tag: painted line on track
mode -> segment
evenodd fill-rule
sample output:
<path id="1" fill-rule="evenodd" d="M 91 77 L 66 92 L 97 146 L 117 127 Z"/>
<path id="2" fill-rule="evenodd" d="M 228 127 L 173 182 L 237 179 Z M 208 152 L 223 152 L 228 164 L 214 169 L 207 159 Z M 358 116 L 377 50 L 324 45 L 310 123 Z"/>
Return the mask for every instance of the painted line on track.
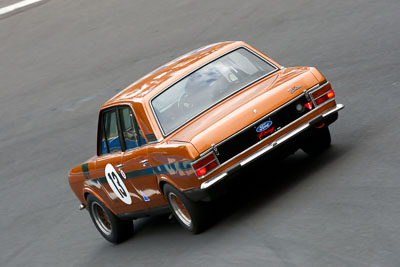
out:
<path id="1" fill-rule="evenodd" d="M 20 2 L 1 8 L 0 9 L 0 16 L 8 13 L 11 12 L 15 11 L 21 8 L 23 8 L 36 3 L 44 1 L 45 0 L 25 0 Z"/>

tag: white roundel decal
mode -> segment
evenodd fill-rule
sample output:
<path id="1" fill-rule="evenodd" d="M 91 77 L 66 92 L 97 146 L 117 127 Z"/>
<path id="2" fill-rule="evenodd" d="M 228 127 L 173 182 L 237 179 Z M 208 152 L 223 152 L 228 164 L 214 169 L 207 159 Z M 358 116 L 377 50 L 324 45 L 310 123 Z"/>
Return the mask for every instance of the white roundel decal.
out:
<path id="1" fill-rule="evenodd" d="M 119 175 L 116 171 L 114 167 L 109 163 L 106 166 L 105 171 L 105 175 L 108 183 L 115 194 L 125 203 L 130 205 L 132 202 L 130 195 L 127 189 Z"/>

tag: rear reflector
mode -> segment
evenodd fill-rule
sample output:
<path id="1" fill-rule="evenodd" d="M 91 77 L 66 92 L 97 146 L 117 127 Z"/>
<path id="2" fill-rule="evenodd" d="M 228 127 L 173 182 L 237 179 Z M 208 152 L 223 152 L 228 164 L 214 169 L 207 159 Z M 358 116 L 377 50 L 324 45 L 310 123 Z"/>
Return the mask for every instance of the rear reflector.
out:
<path id="1" fill-rule="evenodd" d="M 312 110 L 313 106 L 313 105 L 312 101 L 309 102 L 304 105 L 304 106 L 308 108 L 310 110 Z"/>

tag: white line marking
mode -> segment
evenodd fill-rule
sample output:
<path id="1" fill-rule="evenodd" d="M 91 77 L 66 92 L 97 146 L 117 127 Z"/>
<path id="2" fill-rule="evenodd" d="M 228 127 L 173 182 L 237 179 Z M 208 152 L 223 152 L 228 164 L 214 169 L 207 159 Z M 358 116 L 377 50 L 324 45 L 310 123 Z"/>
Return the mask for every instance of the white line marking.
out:
<path id="1" fill-rule="evenodd" d="M 5 8 L 0 8 L 0 15 L 4 15 L 5 14 L 16 10 L 30 5 L 35 3 L 43 1 L 44 0 L 25 0 L 20 2 L 4 7 Z"/>

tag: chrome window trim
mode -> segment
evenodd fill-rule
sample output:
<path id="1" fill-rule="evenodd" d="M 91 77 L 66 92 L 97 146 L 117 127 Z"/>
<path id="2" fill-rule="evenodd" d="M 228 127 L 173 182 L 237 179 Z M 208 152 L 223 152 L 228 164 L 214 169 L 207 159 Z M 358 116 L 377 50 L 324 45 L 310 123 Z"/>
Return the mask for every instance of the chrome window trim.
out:
<path id="1" fill-rule="evenodd" d="M 244 46 L 240 46 L 234 48 L 219 56 L 203 64 L 194 70 L 185 75 L 170 85 L 163 89 L 151 98 L 148 103 L 159 128 L 160 131 L 164 138 L 170 135 L 176 131 L 181 128 L 194 119 L 198 117 L 213 107 L 217 105 L 230 97 L 235 94 L 241 91 L 245 88 L 259 81 L 276 72 L 280 70 L 280 68 L 259 54 Z M 165 91 L 190 75 L 196 71 L 209 64 L 232 52 L 241 48 L 245 49 L 276 69 L 247 84 L 243 86 L 236 91 L 217 102 L 213 105 L 207 108 L 193 117 L 189 119 L 184 122 L 179 126 L 175 128 L 166 134 L 161 126 L 161 125 L 153 107 L 152 102 L 154 99 Z"/>

